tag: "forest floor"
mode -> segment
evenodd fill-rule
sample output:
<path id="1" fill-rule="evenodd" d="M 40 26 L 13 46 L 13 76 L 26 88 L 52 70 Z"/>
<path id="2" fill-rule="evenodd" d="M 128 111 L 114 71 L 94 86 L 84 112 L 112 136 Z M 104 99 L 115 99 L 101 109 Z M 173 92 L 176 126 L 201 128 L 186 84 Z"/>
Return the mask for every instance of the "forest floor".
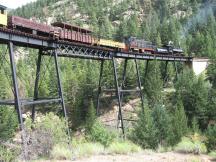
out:
<path id="1" fill-rule="evenodd" d="M 214 159 L 206 155 L 202 155 L 184 154 L 172 152 L 160 153 L 150 152 L 152 153 L 148 153 L 142 152 L 144 153 L 140 153 L 125 155 L 94 155 L 89 157 L 77 159 L 72 162 L 216 162 L 216 159 Z M 54 161 L 57 162 L 71 162 L 69 161 Z M 50 161 L 36 161 L 39 162 L 52 162 Z"/>

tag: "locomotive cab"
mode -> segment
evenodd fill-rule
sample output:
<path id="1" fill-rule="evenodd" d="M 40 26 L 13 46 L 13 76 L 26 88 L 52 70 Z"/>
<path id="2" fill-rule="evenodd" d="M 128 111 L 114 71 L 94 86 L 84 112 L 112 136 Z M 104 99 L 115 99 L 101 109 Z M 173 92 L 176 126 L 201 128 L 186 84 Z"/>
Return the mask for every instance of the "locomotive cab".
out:
<path id="1" fill-rule="evenodd" d="M 0 26 L 7 26 L 7 7 L 6 7 L 2 5 L 0 5 Z"/>

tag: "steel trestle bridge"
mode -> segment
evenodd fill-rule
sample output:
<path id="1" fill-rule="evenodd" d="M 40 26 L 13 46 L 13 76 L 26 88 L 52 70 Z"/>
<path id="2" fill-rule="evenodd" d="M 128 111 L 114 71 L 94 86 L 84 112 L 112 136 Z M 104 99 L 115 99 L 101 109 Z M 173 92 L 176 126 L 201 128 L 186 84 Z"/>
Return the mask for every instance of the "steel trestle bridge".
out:
<path id="1" fill-rule="evenodd" d="M 137 84 L 138 90 L 141 100 L 142 110 L 144 110 L 144 102 L 138 60 L 146 61 L 145 75 L 147 74 L 149 62 L 153 60 L 164 61 L 166 62 L 166 69 L 169 62 L 173 62 L 175 66 L 175 62 L 191 63 L 193 59 L 192 57 L 178 56 L 169 55 L 145 54 L 130 52 L 121 52 L 106 48 L 87 45 L 82 44 L 78 43 L 74 43 L 58 40 L 60 41 L 55 41 L 47 39 L 42 37 L 24 33 L 13 31 L 8 29 L 0 28 L 0 44 L 4 44 L 8 46 L 9 50 L 10 66 L 12 74 L 13 85 L 14 99 L 12 100 L 1 100 L 0 105 L 6 105 L 15 106 L 18 116 L 20 128 L 23 132 L 24 128 L 22 113 L 22 106 L 28 105 L 32 105 L 32 118 L 34 121 L 35 115 L 35 106 L 41 104 L 55 103 L 60 105 L 64 113 L 64 118 L 65 116 L 67 122 L 67 113 L 65 105 L 60 75 L 60 71 L 59 66 L 58 57 L 66 57 L 86 59 L 91 59 L 100 61 L 100 69 L 98 90 L 97 101 L 97 113 L 99 115 L 100 99 L 102 92 L 102 83 L 101 81 L 103 76 L 104 66 L 104 61 L 112 61 L 114 79 L 115 81 L 115 90 L 116 96 L 118 100 L 118 127 L 122 129 L 123 136 L 125 132 L 122 111 L 122 107 L 123 93 L 134 92 L 134 90 L 130 90 L 125 87 L 126 75 L 129 60 L 134 61 L 136 69 Z M 21 99 L 20 92 L 18 88 L 17 69 L 15 61 L 14 50 L 14 46 L 27 47 L 37 49 L 39 50 L 37 63 L 36 76 L 34 90 L 34 95 L 33 99 L 29 100 Z M 53 57 L 55 65 L 55 72 L 57 77 L 58 87 L 58 96 L 55 98 L 41 98 L 38 94 L 38 89 L 40 77 L 41 69 L 41 64 L 42 57 L 46 56 Z M 116 59 L 120 58 L 124 60 L 124 67 L 122 77 L 120 83 L 119 76 L 117 70 L 117 66 Z M 24 142 L 25 135 L 21 135 Z M 70 134 L 69 129 L 68 130 L 68 134 Z"/>

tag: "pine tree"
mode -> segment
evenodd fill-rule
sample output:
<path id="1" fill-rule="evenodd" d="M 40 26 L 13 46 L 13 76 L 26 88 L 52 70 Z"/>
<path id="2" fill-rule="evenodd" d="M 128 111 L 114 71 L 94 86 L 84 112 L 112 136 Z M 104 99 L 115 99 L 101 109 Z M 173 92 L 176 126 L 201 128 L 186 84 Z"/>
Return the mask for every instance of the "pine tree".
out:
<path id="1" fill-rule="evenodd" d="M 86 117 L 86 127 L 87 131 L 90 131 L 96 120 L 96 113 L 95 108 L 93 102 L 93 101 L 91 98 L 90 103 L 88 109 L 88 111 Z"/>
<path id="2" fill-rule="evenodd" d="M 132 140 L 137 143 L 141 146 L 146 149 L 154 149 L 157 147 L 158 143 L 157 135 L 158 131 L 154 123 L 151 110 L 147 107 L 145 107 L 144 113 L 140 112 L 139 114 L 139 118 L 134 128 L 134 130 L 132 134 Z"/>
<path id="3" fill-rule="evenodd" d="M 176 103 L 174 114 L 172 115 L 171 130 L 170 132 L 168 141 L 171 146 L 172 144 L 172 146 L 178 143 L 184 135 L 188 132 L 187 119 L 184 109 L 183 104 L 180 97 L 177 97 L 177 105 Z"/>
<path id="4" fill-rule="evenodd" d="M 158 62 L 156 61 L 155 61 L 151 63 L 150 62 L 146 78 L 144 78 L 144 88 L 145 93 L 147 96 L 148 102 L 151 107 L 155 107 L 153 106 L 160 101 L 161 101 L 162 97 L 162 93 L 163 83 L 161 79 L 161 76 Z"/>
<path id="5" fill-rule="evenodd" d="M 170 129 L 170 118 L 168 113 L 164 105 L 160 104 L 156 104 L 153 109 L 152 115 L 153 117 L 154 123 L 156 127 L 156 130 L 158 130 L 157 135 L 156 137 L 158 141 L 159 141 L 161 145 L 165 145 L 167 144 L 167 140 L 170 132 L 169 133 Z"/>
<path id="6" fill-rule="evenodd" d="M 0 106 L 0 139 L 5 140 L 12 138 L 18 125 L 18 121 L 17 114 L 15 110 L 16 109 L 11 109 L 10 107 L 6 106 Z M 9 91 L 8 93 L 9 86 L 8 88 L 6 77 L 3 71 L 3 69 L 1 69 L 0 72 L 0 97 L 2 100 L 7 98 L 9 95 Z"/>

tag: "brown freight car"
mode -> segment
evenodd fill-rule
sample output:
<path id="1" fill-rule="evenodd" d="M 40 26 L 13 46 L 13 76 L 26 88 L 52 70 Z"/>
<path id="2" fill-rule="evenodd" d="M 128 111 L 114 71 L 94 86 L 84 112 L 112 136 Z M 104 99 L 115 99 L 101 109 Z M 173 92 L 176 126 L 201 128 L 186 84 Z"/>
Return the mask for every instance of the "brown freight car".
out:
<path id="1" fill-rule="evenodd" d="M 35 34 L 40 35 L 38 36 L 53 37 L 59 37 L 59 33 L 60 29 L 44 24 L 32 21 L 31 20 L 16 16 L 9 16 L 8 19 L 8 27 L 14 29 L 26 32 L 26 33 Z"/>
<path id="2" fill-rule="evenodd" d="M 94 43 L 94 39 L 92 35 L 92 31 L 90 30 L 79 27 L 65 23 L 59 22 L 54 22 L 56 23 L 51 24 L 56 27 L 60 27 L 61 28 L 60 35 L 60 39 L 65 40 L 74 41 L 83 43 L 88 44 L 92 44 Z"/>

